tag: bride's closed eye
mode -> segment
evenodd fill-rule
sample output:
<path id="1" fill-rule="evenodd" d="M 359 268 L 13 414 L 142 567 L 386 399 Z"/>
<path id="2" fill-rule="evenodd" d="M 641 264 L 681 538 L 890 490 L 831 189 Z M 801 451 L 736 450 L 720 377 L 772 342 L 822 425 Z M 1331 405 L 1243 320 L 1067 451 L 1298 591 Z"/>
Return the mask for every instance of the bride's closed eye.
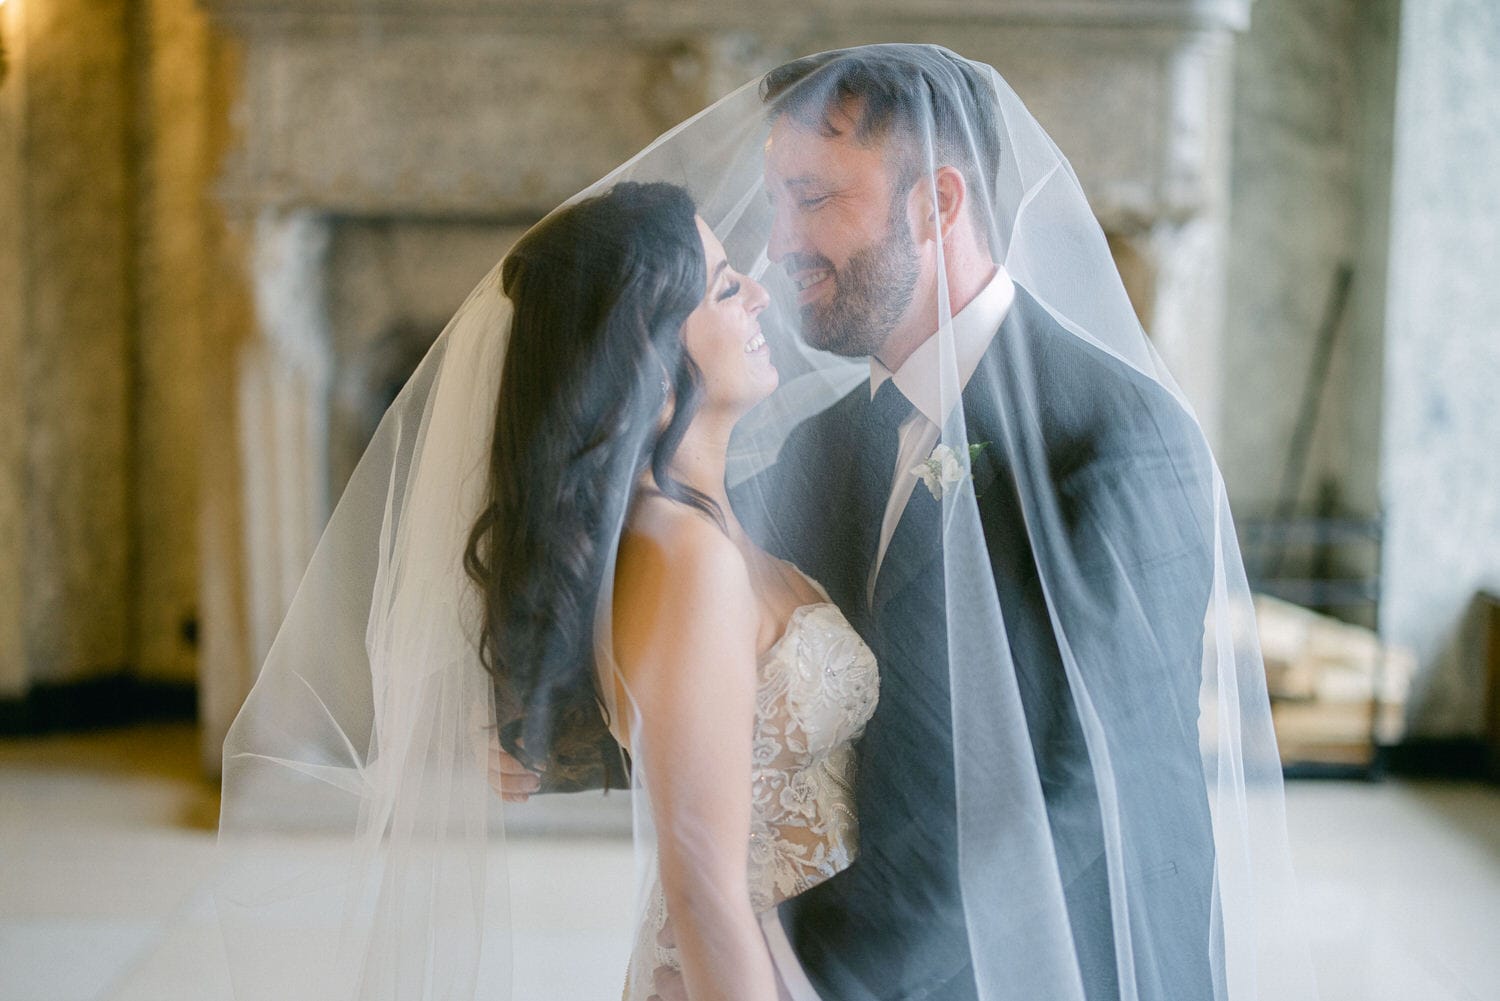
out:
<path id="1" fill-rule="evenodd" d="M 738 281 L 731 281 L 717 296 L 715 300 L 721 302 L 731 298 L 739 292 L 742 284 Z"/>

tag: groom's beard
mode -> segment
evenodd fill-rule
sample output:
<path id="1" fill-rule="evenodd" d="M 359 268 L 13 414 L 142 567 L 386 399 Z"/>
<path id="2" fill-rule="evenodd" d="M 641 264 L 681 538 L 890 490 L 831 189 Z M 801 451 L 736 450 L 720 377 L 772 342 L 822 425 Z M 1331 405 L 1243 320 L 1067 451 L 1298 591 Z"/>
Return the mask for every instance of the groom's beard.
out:
<path id="1" fill-rule="evenodd" d="M 834 271 L 835 293 L 827 303 L 812 303 L 801 309 L 803 337 L 810 346 L 846 357 L 868 356 L 877 352 L 906 313 L 912 302 L 918 275 L 917 250 L 904 220 L 893 219 L 885 237 L 853 253 L 843 268 L 835 269 L 825 259 L 815 263 Z"/>

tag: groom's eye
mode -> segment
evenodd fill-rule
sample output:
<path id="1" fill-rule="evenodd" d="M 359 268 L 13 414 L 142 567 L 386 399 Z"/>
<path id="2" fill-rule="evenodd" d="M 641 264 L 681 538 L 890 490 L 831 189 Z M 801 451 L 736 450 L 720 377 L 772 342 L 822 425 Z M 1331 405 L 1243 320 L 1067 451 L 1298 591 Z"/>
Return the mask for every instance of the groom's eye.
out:
<path id="1" fill-rule="evenodd" d="M 814 209 L 826 202 L 830 196 L 828 195 L 822 195 L 801 199 L 798 206 L 804 209 Z"/>
<path id="2" fill-rule="evenodd" d="M 725 287 L 715 299 L 721 302 L 733 297 L 740 291 L 741 285 L 738 281 L 734 281 Z"/>

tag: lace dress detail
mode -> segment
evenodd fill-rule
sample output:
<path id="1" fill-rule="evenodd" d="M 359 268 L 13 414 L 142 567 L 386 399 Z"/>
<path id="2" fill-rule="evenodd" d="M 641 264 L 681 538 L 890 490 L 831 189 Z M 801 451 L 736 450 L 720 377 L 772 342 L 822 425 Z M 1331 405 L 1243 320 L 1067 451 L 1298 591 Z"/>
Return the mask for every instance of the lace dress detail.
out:
<path id="1" fill-rule="evenodd" d="M 853 791 L 854 745 L 874 711 L 878 695 L 878 673 L 874 656 L 836 606 L 824 601 L 794 610 L 784 633 L 759 662 L 751 782 L 752 813 L 748 855 L 750 894 L 754 909 L 761 913 L 846 869 L 858 853 L 858 831 Z M 656 877 L 631 961 L 626 1001 L 643 1001 L 653 993 L 652 974 L 657 967 L 681 968 L 676 949 L 660 945 L 659 936 L 667 915 L 661 883 Z"/>

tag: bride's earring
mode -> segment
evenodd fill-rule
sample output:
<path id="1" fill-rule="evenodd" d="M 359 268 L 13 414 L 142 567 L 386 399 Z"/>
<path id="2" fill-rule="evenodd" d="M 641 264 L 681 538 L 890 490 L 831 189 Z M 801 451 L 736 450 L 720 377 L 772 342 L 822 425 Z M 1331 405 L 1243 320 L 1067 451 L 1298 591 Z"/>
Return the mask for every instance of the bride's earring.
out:
<path id="1" fill-rule="evenodd" d="M 663 431 L 669 425 L 674 408 L 675 401 L 669 376 L 663 371 L 660 384 L 662 404 L 658 418 L 658 430 Z"/>

